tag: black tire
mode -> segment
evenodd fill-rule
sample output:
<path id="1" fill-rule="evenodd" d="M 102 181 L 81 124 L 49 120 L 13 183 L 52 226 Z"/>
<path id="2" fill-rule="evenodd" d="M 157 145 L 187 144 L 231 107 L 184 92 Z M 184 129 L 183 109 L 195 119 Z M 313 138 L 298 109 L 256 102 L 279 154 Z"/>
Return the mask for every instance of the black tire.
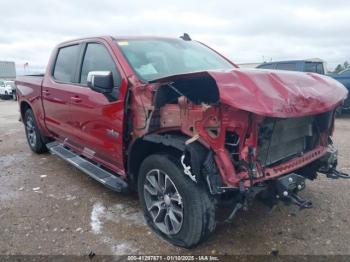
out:
<path id="1" fill-rule="evenodd" d="M 16 92 L 13 92 L 12 97 L 13 100 L 16 101 L 17 101 L 17 99 Z"/>
<path id="2" fill-rule="evenodd" d="M 143 161 L 139 171 L 138 184 L 138 192 L 141 204 L 147 224 L 151 227 L 151 229 L 164 239 L 177 246 L 188 248 L 196 246 L 208 237 L 214 230 L 216 225 L 215 214 L 215 204 L 206 190 L 202 185 L 196 183 L 184 174 L 183 169 L 177 160 L 168 155 L 159 155 L 155 154 L 148 157 Z M 157 172 L 153 170 L 159 170 L 159 172 L 166 174 L 177 191 L 182 207 L 180 207 L 182 211 L 182 221 L 180 229 L 177 227 L 178 232 L 176 232 L 175 227 L 170 227 L 175 232 L 171 233 L 166 233 L 157 226 L 153 219 L 150 211 L 148 210 L 146 201 L 151 202 L 148 191 L 145 187 L 153 184 L 146 180 L 146 176 L 152 176 L 152 172 Z M 170 202 L 166 208 L 171 209 L 174 205 L 179 211 L 179 202 Z M 164 225 L 169 224 L 170 216 Z M 163 193 L 164 202 L 166 197 Z M 168 210 L 163 212 L 168 214 Z M 152 196 L 157 199 L 157 196 Z M 164 217 L 164 222 L 167 220 Z"/>
<path id="3" fill-rule="evenodd" d="M 38 128 L 36 120 L 33 112 L 31 109 L 27 109 L 24 116 L 24 123 L 27 140 L 28 144 L 32 151 L 39 154 L 47 152 L 48 150 L 45 144 L 42 136 L 39 129 Z"/>

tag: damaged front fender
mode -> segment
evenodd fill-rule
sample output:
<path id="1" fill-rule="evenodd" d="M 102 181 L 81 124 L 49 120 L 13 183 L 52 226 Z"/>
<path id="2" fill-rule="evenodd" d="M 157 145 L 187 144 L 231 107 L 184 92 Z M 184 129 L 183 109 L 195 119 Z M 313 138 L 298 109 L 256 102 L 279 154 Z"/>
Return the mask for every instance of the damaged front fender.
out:
<path id="1" fill-rule="evenodd" d="M 341 85 L 330 79 L 312 74 L 250 70 L 233 70 L 227 71 L 208 71 L 172 76 L 153 81 L 133 90 L 132 95 L 133 128 L 132 135 L 134 139 L 157 140 L 152 142 L 175 147 L 181 152 L 179 159 L 185 172 L 193 181 L 197 181 L 196 175 L 204 172 L 195 163 L 204 163 L 203 156 L 199 162 L 185 163 L 190 159 L 185 153 L 186 144 L 179 146 L 173 135 L 171 137 L 163 134 L 173 134 L 189 138 L 189 144 L 198 144 L 211 153 L 222 182 L 218 184 L 237 189 L 243 181 L 245 187 L 249 187 L 256 183 L 277 177 L 307 165 L 323 156 L 327 147 L 327 138 L 332 132 L 332 116 L 335 107 L 345 99 L 347 92 Z M 293 142 L 293 138 L 298 140 L 285 155 L 281 150 Z M 318 125 L 323 114 L 328 124 Z M 276 153 L 272 155 L 268 153 L 271 146 L 276 147 Z M 314 138 L 304 144 L 303 139 L 309 136 Z M 278 139 L 271 144 L 274 131 Z M 290 129 L 290 136 L 284 136 L 282 132 L 289 132 Z M 286 144 L 278 145 L 279 138 Z"/>
<path id="2" fill-rule="evenodd" d="M 220 101 L 235 108 L 243 110 L 264 116 L 275 117 L 298 117 L 323 113 L 333 109 L 344 102 L 348 94 L 347 89 L 339 82 L 329 77 L 317 74 L 275 70 L 239 69 L 238 68 L 227 71 L 206 71 L 172 76 L 153 81 L 164 82 L 192 80 L 197 78 L 204 79 L 211 79 L 215 84 L 218 90 Z"/>

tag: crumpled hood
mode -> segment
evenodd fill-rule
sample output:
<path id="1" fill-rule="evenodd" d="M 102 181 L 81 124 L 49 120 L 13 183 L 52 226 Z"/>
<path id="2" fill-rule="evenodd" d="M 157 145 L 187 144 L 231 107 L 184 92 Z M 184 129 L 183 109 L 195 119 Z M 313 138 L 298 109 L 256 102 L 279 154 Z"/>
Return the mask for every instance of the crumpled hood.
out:
<path id="1" fill-rule="evenodd" d="M 322 113 L 333 109 L 343 101 L 346 97 L 348 92 L 344 86 L 339 82 L 329 77 L 313 73 L 305 73 L 288 71 L 257 69 L 234 69 L 229 71 L 206 71 L 172 76 L 157 80 L 152 82 L 176 81 L 178 79 L 195 78 L 210 75 L 215 81 L 217 85 L 221 102 L 236 108 L 255 113 L 261 115 L 273 117 L 297 117 Z"/>

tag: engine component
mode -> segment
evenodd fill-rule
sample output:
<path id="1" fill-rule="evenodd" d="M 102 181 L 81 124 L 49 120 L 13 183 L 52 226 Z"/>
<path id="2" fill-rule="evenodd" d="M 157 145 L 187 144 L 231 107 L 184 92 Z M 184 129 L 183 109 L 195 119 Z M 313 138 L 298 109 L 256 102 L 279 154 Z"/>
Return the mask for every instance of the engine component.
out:
<path id="1" fill-rule="evenodd" d="M 181 157 L 181 163 L 183 167 L 183 170 L 186 175 L 190 177 L 191 180 L 197 183 L 196 177 L 194 173 L 193 175 L 191 171 L 191 166 L 187 166 L 184 161 L 185 161 L 185 155 L 184 153 Z"/>
<path id="2" fill-rule="evenodd" d="M 267 118 L 260 127 L 258 140 L 259 148 L 257 158 L 263 166 L 268 166 L 286 158 L 301 154 L 312 148 L 308 148 L 308 138 L 313 137 L 312 129 L 313 117 L 304 117 L 300 118 L 280 119 L 271 118 Z"/>
<path id="3" fill-rule="evenodd" d="M 350 174 L 349 174 L 336 170 L 337 164 L 337 156 L 338 152 L 336 148 L 333 146 L 333 142 L 331 140 L 326 154 L 326 155 L 320 159 L 321 164 L 322 164 L 319 169 L 319 172 L 325 174 L 329 178 L 336 179 L 341 178 L 348 179 L 350 178 Z"/>

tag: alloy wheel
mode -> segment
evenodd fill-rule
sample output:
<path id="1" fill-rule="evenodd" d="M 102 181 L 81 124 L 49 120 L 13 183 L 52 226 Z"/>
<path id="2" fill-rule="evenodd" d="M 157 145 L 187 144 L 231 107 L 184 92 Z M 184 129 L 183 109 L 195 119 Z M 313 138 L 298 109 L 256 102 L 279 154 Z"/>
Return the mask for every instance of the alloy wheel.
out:
<path id="1" fill-rule="evenodd" d="M 35 129 L 34 119 L 30 116 L 27 117 L 26 126 L 27 136 L 29 144 L 33 147 L 37 146 L 36 145 L 37 137 Z"/>
<path id="2" fill-rule="evenodd" d="M 146 206 L 148 211 L 151 216 L 152 220 L 159 230 L 168 235 L 173 235 L 178 233 L 181 229 L 183 222 L 183 205 L 182 198 L 174 183 L 168 175 L 164 172 L 158 169 L 153 169 L 146 174 L 144 185 L 144 194 Z"/>

